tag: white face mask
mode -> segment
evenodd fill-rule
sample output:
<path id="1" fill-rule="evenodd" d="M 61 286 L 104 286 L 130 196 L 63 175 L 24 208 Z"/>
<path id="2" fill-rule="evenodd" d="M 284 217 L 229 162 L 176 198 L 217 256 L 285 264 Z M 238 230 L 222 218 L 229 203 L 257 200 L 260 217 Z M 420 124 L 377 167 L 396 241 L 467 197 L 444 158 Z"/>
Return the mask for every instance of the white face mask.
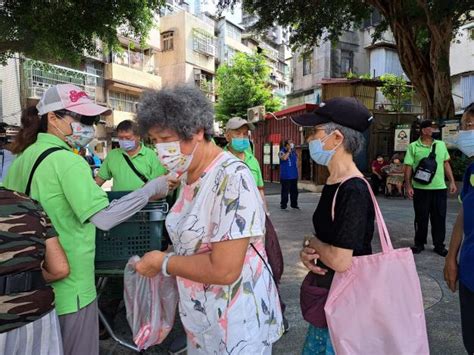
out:
<path id="1" fill-rule="evenodd" d="M 193 156 L 198 144 L 196 143 L 192 153 L 187 155 L 181 153 L 180 145 L 180 141 L 173 141 L 175 142 L 162 143 L 158 143 L 155 145 L 156 149 L 159 159 L 163 165 L 167 170 L 176 174 L 180 176 L 188 170 L 193 158 Z"/>

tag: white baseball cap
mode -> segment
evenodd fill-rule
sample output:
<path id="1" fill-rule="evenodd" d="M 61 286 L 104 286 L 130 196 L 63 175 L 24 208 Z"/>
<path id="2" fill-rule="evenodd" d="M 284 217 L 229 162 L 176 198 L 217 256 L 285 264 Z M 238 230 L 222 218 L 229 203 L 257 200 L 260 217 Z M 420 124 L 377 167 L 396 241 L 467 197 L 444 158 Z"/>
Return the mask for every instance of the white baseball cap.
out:
<path id="1" fill-rule="evenodd" d="M 97 104 L 92 100 L 88 96 L 81 88 L 71 84 L 59 84 L 49 88 L 43 95 L 36 107 L 40 116 L 49 112 L 52 112 L 60 110 L 67 110 L 85 116 L 96 116 L 104 114 L 110 114 L 111 110 L 108 108 Z"/>

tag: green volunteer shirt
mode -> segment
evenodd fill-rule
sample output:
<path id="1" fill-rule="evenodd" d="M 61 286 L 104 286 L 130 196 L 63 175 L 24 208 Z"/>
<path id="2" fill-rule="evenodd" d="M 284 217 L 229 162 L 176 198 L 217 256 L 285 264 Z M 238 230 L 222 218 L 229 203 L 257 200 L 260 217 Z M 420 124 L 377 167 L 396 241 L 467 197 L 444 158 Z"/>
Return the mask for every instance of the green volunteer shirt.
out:
<path id="1" fill-rule="evenodd" d="M 130 167 L 122 154 L 127 154 L 120 148 L 114 149 L 108 154 L 100 168 L 98 175 L 102 180 L 109 180 L 113 178 L 113 191 L 133 191 L 138 189 L 145 184 Z M 151 149 L 142 144 L 139 152 L 132 157 L 130 159 L 137 170 L 148 179 L 151 180 L 159 176 L 166 174 L 167 170 L 163 166 L 158 159 L 157 154 Z"/>
<path id="2" fill-rule="evenodd" d="M 6 188 L 22 192 L 26 189 L 27 182 L 33 165 L 41 153 L 52 147 L 60 147 L 65 149 L 51 153 L 38 167 L 31 184 L 31 197 L 39 202 L 52 222 L 54 227 L 58 233 L 60 242 L 67 256 L 70 268 L 70 273 L 68 277 L 52 284 L 55 294 L 55 305 L 57 313 L 61 315 L 73 313 L 88 305 L 96 299 L 96 293 L 94 269 L 95 247 L 95 226 L 88 221 L 90 217 L 109 205 L 106 194 L 95 182 L 91 176 L 89 164 L 82 157 L 73 153 L 68 145 L 57 137 L 46 133 L 40 133 L 36 142 L 25 150 L 13 163 L 4 182 Z"/>
<path id="3" fill-rule="evenodd" d="M 431 183 L 426 186 L 415 181 L 412 181 L 413 187 L 419 189 L 433 190 L 440 189 L 446 189 L 444 162 L 450 160 L 450 157 L 446 146 L 444 142 L 439 140 L 434 140 L 433 143 L 436 143 L 435 154 L 438 167 L 434 177 Z M 423 144 L 420 138 L 410 144 L 405 155 L 404 164 L 411 166 L 413 169 L 413 175 L 421 159 L 429 156 L 431 150 L 431 146 L 427 146 Z"/>
<path id="4" fill-rule="evenodd" d="M 257 187 L 262 188 L 264 187 L 264 183 L 262 174 L 258 160 L 255 157 L 251 152 L 250 149 L 249 149 L 244 152 L 245 153 L 245 157 L 244 161 L 245 163 L 249 168 L 254 178 Z M 224 147 L 224 151 L 228 151 L 228 146 Z"/>

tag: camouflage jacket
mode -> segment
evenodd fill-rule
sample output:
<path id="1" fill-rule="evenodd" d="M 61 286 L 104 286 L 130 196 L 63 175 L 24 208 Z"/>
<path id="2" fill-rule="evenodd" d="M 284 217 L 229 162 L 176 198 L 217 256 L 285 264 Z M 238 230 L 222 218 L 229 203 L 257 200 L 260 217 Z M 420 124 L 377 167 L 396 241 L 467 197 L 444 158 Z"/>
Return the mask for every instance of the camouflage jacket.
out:
<path id="1" fill-rule="evenodd" d="M 44 259 L 45 251 L 45 240 L 57 235 L 41 206 L 25 195 L 0 187 L 0 276 L 10 275 L 28 271 L 41 270 L 41 264 Z M 0 296 L 0 333 L 15 329 L 40 318 L 54 308 L 54 295 L 51 287 L 48 286 L 39 290 Z"/>

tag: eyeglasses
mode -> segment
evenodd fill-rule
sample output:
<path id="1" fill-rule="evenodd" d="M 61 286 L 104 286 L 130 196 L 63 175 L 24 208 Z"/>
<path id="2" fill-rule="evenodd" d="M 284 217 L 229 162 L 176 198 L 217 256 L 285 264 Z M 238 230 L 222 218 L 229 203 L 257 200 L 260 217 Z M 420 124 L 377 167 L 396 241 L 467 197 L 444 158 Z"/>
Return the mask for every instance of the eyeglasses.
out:
<path id="1" fill-rule="evenodd" d="M 326 130 L 326 127 L 322 126 L 324 127 L 315 127 L 307 128 L 306 131 L 306 137 L 308 137 L 315 134 L 319 131 L 324 130 Z"/>
<path id="2" fill-rule="evenodd" d="M 72 118 L 76 121 L 80 122 L 86 125 L 90 125 L 97 124 L 100 120 L 100 116 L 85 116 L 71 111 L 65 110 L 62 110 L 54 112 L 56 116 L 61 117 L 59 118 L 64 119 L 66 115 L 71 117 Z"/>
<path id="3" fill-rule="evenodd" d="M 474 125 L 474 123 L 470 121 L 466 122 L 463 122 L 460 126 L 460 130 L 468 130 L 472 129 L 472 128 Z"/>

